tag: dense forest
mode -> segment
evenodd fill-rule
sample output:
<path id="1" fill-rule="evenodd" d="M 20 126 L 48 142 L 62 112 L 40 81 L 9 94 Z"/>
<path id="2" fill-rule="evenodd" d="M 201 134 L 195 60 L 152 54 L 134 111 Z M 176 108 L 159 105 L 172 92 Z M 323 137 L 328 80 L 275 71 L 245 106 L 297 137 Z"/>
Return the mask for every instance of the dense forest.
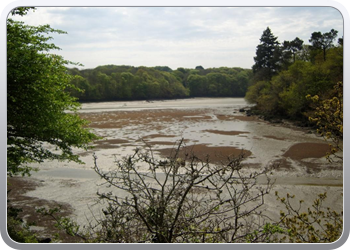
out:
<path id="1" fill-rule="evenodd" d="M 119 66 L 113 65 L 98 66 L 94 69 L 77 70 L 77 68 L 69 69 L 69 73 L 75 76 L 73 84 L 83 91 L 72 90 L 72 95 L 78 98 L 80 102 L 97 101 L 138 100 L 167 99 L 193 97 L 244 97 L 252 76 L 252 70 L 239 68 L 229 68 L 225 67 L 204 69 L 202 66 L 198 66 L 194 69 L 180 68 L 173 70 L 167 66 L 147 67 Z"/>
<path id="2" fill-rule="evenodd" d="M 253 68 L 253 84 L 247 89 L 246 98 L 248 102 L 257 104 L 252 111 L 267 118 L 276 117 L 285 118 L 302 121 L 306 121 L 315 110 L 315 106 L 311 97 L 316 96 L 320 101 L 330 99 L 338 94 L 333 89 L 338 83 L 343 81 L 343 39 L 339 38 L 336 44 L 337 31 L 333 30 L 325 33 L 317 32 L 312 33 L 309 42 L 312 44 L 306 45 L 301 39 L 296 38 L 292 41 L 285 41 L 281 44 L 268 27 L 263 33 L 260 40 L 261 42 L 257 47 L 255 61 Z"/>

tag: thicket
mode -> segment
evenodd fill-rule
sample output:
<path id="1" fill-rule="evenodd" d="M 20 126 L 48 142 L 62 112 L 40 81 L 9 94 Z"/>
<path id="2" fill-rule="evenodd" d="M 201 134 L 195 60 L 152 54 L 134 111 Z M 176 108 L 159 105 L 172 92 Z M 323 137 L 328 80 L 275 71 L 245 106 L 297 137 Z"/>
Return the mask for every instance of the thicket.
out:
<path id="1" fill-rule="evenodd" d="M 49 25 L 33 26 L 8 18 L 6 23 L 7 29 L 7 159 L 7 174 L 9 178 L 15 175 L 29 175 L 32 168 L 27 165 L 33 162 L 42 162 L 46 160 L 62 160 L 81 162 L 78 155 L 73 152 L 73 147 L 85 149 L 89 148 L 89 143 L 98 137 L 91 132 L 87 127 L 88 122 L 80 118 L 77 112 L 80 104 L 68 93 L 67 89 L 73 89 L 79 91 L 71 82 L 72 77 L 66 73 L 66 65 L 73 64 L 62 57 L 49 52 L 59 49 L 56 45 L 50 42 L 52 33 L 64 34 L 65 32 L 51 28 Z M 18 242 L 37 242 L 36 237 L 30 232 L 29 227 L 19 216 L 19 210 L 7 203 L 7 226 L 10 237 Z M 24 15 L 33 8 L 21 7 L 11 11 L 10 15 Z"/>
<path id="2" fill-rule="evenodd" d="M 84 90 L 82 92 L 71 90 L 71 94 L 76 97 L 82 102 L 87 101 L 138 100 L 168 99 L 192 97 L 244 97 L 251 77 L 251 70 L 239 68 L 229 68 L 225 67 L 205 69 L 199 65 L 194 69 L 190 69 L 180 68 L 173 70 L 166 66 L 148 67 L 119 66 L 113 65 L 106 65 L 92 69 L 78 70 L 77 68 L 69 69 L 70 74 L 76 76 L 72 82 L 77 88 Z"/>
<path id="3" fill-rule="evenodd" d="M 293 56 L 285 45 L 289 43 L 285 40 L 282 46 L 269 28 L 262 34 L 261 41 L 257 48 L 257 55 L 255 58 L 253 84 L 249 87 L 245 97 L 248 102 L 256 104 L 254 111 L 266 117 L 279 117 L 308 122 L 308 118 L 315 110 L 311 100 L 305 97 L 308 95 L 313 96 L 317 95 L 321 101 L 330 98 L 333 92 L 333 87 L 339 82 L 343 82 L 343 52 L 342 39 L 339 39 L 337 46 L 334 43 L 338 31 L 333 30 L 323 34 L 319 32 L 312 33 L 310 40 L 311 45 L 304 45 L 299 38 L 298 46 L 294 48 Z"/>

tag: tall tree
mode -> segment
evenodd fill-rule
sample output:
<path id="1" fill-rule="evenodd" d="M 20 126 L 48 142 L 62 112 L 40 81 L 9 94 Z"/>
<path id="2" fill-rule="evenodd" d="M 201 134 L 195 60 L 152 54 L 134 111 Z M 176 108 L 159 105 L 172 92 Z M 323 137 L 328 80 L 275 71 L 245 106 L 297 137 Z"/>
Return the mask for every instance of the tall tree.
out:
<path id="1" fill-rule="evenodd" d="M 339 32 L 333 29 L 329 32 L 323 33 L 323 34 L 320 32 L 313 32 L 309 41 L 312 45 L 312 48 L 315 50 L 322 50 L 323 52 L 323 60 L 326 61 L 326 51 L 333 46 L 333 43 L 337 36 L 338 33 Z"/>
<path id="2" fill-rule="evenodd" d="M 289 51 L 293 59 L 293 62 L 297 61 L 296 60 L 296 55 L 298 51 L 302 50 L 303 46 L 303 40 L 302 40 L 297 37 L 294 40 L 290 41 L 285 41 L 284 40 L 283 47 L 285 51 Z"/>
<path id="3" fill-rule="evenodd" d="M 53 33 L 61 34 L 66 32 L 53 29 L 48 25 L 38 26 L 29 26 L 9 18 L 7 22 L 7 170 L 9 175 L 29 173 L 30 168 L 25 165 L 31 162 L 41 162 L 46 159 L 70 160 L 79 162 L 78 156 L 73 153 L 72 147 L 87 148 L 90 141 L 97 137 L 85 128 L 87 121 L 80 119 L 76 111 L 80 107 L 75 98 L 71 97 L 67 90 L 76 88 L 71 83 L 72 76 L 68 75 L 66 65 L 72 63 L 59 56 L 48 52 L 60 49 L 52 43 L 47 42 L 52 38 L 46 34 Z M 12 15 L 25 15 L 29 9 L 24 7 L 12 11 Z"/>
<path id="4" fill-rule="evenodd" d="M 277 72 L 279 67 L 278 63 L 280 58 L 279 42 L 277 41 L 277 37 L 274 36 L 269 27 L 263 32 L 263 33 L 260 39 L 260 43 L 257 47 L 256 53 L 256 57 L 254 57 L 255 64 L 253 66 L 253 70 L 254 74 L 258 76 L 258 80 L 269 80 Z"/>

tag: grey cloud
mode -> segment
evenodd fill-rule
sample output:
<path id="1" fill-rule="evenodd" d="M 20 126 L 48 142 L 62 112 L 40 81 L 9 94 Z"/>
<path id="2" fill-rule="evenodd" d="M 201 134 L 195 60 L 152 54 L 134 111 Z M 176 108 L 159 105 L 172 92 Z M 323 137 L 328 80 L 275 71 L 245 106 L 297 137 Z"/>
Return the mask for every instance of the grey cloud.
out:
<path id="1" fill-rule="evenodd" d="M 216 66 L 234 66 L 250 68 L 253 62 L 253 57 L 263 31 L 269 26 L 280 42 L 293 39 L 297 36 L 307 42 L 313 31 L 327 32 L 332 28 L 339 30 L 339 36 L 342 36 L 342 18 L 338 11 L 332 8 L 298 7 L 265 8 L 257 7 L 153 7 L 83 8 L 79 7 L 63 8 L 45 8 L 23 19 L 37 18 L 42 12 L 42 23 L 52 23 L 52 27 L 67 31 L 68 35 L 54 36 L 54 43 L 61 47 L 65 56 L 70 56 L 66 59 L 81 62 L 89 67 L 96 66 L 108 57 L 120 64 L 125 64 L 119 60 L 127 60 L 127 64 L 136 64 L 147 61 L 149 65 L 160 64 L 165 65 L 166 62 L 176 62 L 180 65 L 170 67 L 179 67 L 188 62 L 202 64 L 191 58 L 206 60 L 207 67 L 211 67 L 210 62 Z M 90 53 L 94 55 L 89 57 L 85 54 Z M 152 52 L 155 56 L 150 56 Z"/>

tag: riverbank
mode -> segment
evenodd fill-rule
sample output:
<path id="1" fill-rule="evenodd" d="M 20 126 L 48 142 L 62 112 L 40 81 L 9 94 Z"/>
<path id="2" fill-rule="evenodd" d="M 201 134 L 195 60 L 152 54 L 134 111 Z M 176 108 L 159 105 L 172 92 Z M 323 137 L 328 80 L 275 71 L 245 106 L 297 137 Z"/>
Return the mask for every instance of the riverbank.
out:
<path id="1" fill-rule="evenodd" d="M 41 170 L 29 178 L 40 184 L 26 193 L 27 197 L 46 200 L 70 205 L 72 209 L 69 216 L 79 224 L 83 225 L 87 223 L 87 219 L 92 218 L 91 212 L 98 217 L 101 213 L 101 206 L 96 205 L 96 192 L 101 189 L 100 185 L 102 181 L 91 168 L 94 166 L 93 155 L 97 156 L 97 164 L 104 171 L 114 170 L 115 161 L 133 153 L 136 147 L 145 150 L 152 149 L 155 157 L 167 157 L 183 137 L 186 151 L 191 151 L 204 157 L 208 155 L 213 163 L 218 164 L 226 159 L 228 155 L 237 155 L 244 152 L 246 157 L 242 163 L 247 171 L 256 171 L 272 164 L 278 166 L 272 174 L 276 181 L 273 191 L 277 191 L 282 195 L 288 193 L 296 195 L 297 199 L 306 200 L 305 205 L 310 206 L 319 193 L 328 192 L 328 198 L 325 205 L 338 210 L 342 210 L 343 200 L 342 196 L 343 184 L 342 165 L 328 163 L 325 157 L 327 150 L 327 143 L 307 128 L 300 128 L 291 124 L 271 123 L 254 116 L 247 116 L 238 110 L 247 106 L 243 99 L 226 98 L 220 99 L 201 98 L 177 101 L 162 101 L 150 103 L 136 102 L 99 103 L 83 105 L 80 115 L 91 122 L 89 126 L 95 133 L 104 138 L 93 143 L 94 149 L 86 151 L 75 151 L 86 164 L 81 165 L 74 163 L 48 161 L 41 164 L 33 164 Z M 276 202 L 276 197 L 271 193 L 266 199 L 266 206 L 265 211 L 273 218 L 278 219 L 279 212 L 283 207 Z"/>
<path id="2" fill-rule="evenodd" d="M 81 242 L 78 238 L 71 236 L 60 230 L 55 225 L 56 221 L 48 216 L 43 216 L 37 212 L 37 209 L 42 208 L 51 209 L 60 208 L 60 211 L 56 215 L 60 217 L 69 217 L 74 213 L 74 209 L 70 204 L 53 200 L 39 198 L 28 195 L 29 192 L 45 186 L 44 181 L 35 178 L 27 177 L 9 177 L 7 180 L 8 191 L 7 202 L 8 207 L 16 208 L 21 210 L 17 216 L 22 219 L 25 224 L 30 225 L 29 230 L 34 233 L 39 242 L 41 241 L 46 243 L 55 242 L 56 235 L 59 238 L 58 242 Z"/>

